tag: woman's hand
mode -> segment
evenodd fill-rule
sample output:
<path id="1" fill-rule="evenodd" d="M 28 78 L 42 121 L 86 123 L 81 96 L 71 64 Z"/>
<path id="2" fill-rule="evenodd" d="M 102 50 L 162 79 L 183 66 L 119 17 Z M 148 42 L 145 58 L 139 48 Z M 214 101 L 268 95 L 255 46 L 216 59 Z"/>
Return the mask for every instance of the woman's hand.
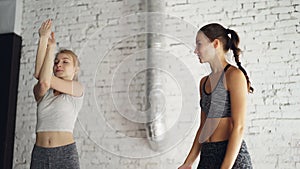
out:
<path id="1" fill-rule="evenodd" d="M 54 32 L 51 32 L 51 36 L 48 38 L 48 42 L 47 46 L 53 48 L 51 47 L 55 48 L 56 46 L 56 42 L 54 34 Z"/>
<path id="2" fill-rule="evenodd" d="M 44 37 L 49 38 L 51 33 L 52 21 L 53 20 L 49 19 L 45 21 L 44 21 L 39 29 L 39 35 L 40 37 Z"/>
<path id="3" fill-rule="evenodd" d="M 45 59 L 47 49 L 48 41 L 49 38 L 54 39 L 49 36 L 51 36 L 51 32 L 52 22 L 49 18 L 48 20 L 44 21 L 38 31 L 39 35 L 39 40 L 37 52 L 36 57 L 35 68 L 34 77 L 37 79 L 39 79 L 41 68 L 44 62 L 44 57 Z"/>
<path id="4" fill-rule="evenodd" d="M 177 169 L 192 169 L 191 165 L 186 164 L 184 164 L 182 165 Z"/>

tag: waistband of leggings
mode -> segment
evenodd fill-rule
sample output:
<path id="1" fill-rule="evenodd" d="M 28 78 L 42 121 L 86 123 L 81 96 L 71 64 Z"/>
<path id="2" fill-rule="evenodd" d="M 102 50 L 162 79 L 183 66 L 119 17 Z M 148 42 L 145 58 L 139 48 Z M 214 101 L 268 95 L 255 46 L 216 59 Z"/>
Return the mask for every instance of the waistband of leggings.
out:
<path id="1" fill-rule="evenodd" d="M 54 147 L 45 147 L 39 146 L 35 144 L 34 145 L 35 148 L 49 150 L 62 149 L 71 147 L 76 146 L 76 142 L 75 142 L 65 145 Z"/>
<path id="2" fill-rule="evenodd" d="M 223 140 L 225 141 L 210 142 L 203 142 L 202 145 L 221 145 L 226 144 L 230 141 L 228 140 Z"/>
<path id="3" fill-rule="evenodd" d="M 228 144 L 229 140 L 224 140 L 224 141 L 210 142 L 203 142 L 202 145 L 221 145 Z M 245 140 L 243 139 L 241 143 L 243 146 L 245 144 Z"/>

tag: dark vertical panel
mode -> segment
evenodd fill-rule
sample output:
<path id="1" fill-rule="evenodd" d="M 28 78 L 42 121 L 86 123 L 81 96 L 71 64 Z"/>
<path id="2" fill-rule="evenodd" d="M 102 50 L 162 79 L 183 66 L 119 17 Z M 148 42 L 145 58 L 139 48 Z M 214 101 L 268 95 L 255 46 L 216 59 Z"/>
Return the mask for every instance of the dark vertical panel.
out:
<path id="1" fill-rule="evenodd" d="M 20 57 L 21 53 L 21 44 L 22 40 L 21 37 L 13 33 L 9 33 L 5 34 L 0 34 L 0 54 L 1 58 L 0 63 L 0 82 L 1 86 L 0 101 L 0 168 L 7 169 L 12 168 L 13 154 L 14 145 L 15 129 L 16 110 L 17 102 L 18 87 L 19 75 Z"/>

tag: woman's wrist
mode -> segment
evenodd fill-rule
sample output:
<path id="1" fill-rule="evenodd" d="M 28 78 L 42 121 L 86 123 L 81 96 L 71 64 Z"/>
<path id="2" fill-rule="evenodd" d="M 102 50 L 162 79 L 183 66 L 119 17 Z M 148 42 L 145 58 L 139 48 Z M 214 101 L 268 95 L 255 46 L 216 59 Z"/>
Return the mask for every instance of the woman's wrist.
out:
<path id="1" fill-rule="evenodd" d="M 48 38 L 45 36 L 42 37 L 41 38 L 40 36 L 39 41 L 40 46 L 42 44 L 43 45 L 47 45 L 48 42 Z"/>
<path id="2" fill-rule="evenodd" d="M 226 164 L 223 162 L 220 169 L 231 169 L 232 167 L 232 165 L 230 165 L 226 163 Z"/>
<path id="3" fill-rule="evenodd" d="M 192 166 L 193 162 L 188 160 L 187 160 L 182 164 L 188 166 Z"/>
<path id="4" fill-rule="evenodd" d="M 48 44 L 47 49 L 48 50 L 52 50 L 52 51 L 56 48 L 56 44 L 55 43 L 53 44 Z"/>
<path id="5" fill-rule="evenodd" d="M 45 35 L 40 35 L 39 39 L 40 38 L 42 40 L 48 40 L 49 36 Z"/>

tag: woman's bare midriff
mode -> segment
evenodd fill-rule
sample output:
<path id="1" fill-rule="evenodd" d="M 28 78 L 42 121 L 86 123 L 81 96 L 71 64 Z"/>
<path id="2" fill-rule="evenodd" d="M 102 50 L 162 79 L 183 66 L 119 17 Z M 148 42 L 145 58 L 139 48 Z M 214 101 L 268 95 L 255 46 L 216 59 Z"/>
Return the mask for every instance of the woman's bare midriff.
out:
<path id="1" fill-rule="evenodd" d="M 51 147 L 57 147 L 67 145 L 73 143 L 74 143 L 74 141 L 73 134 L 70 132 L 56 132 L 58 131 L 52 132 L 52 131 L 50 132 L 38 132 L 36 135 L 36 144 L 37 146 L 50 148 Z"/>
<path id="2" fill-rule="evenodd" d="M 224 118 L 220 118 L 219 121 L 220 119 L 219 123 L 217 127 L 211 136 L 210 136 L 206 142 L 218 142 L 228 140 L 231 134 L 233 126 L 232 122 L 232 118 L 231 117 L 228 117 Z"/>

